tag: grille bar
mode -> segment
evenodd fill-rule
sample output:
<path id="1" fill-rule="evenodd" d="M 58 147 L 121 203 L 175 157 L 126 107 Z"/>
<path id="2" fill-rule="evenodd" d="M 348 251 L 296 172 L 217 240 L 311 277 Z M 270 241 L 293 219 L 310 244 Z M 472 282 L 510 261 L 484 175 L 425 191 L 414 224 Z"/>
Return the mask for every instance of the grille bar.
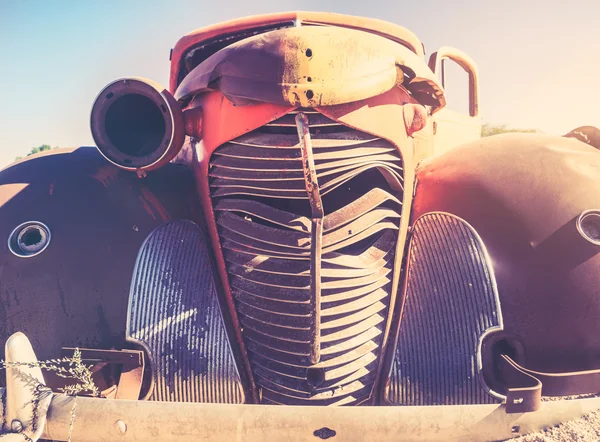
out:
<path id="1" fill-rule="evenodd" d="M 150 396 L 150 400 L 225 403 L 243 403 L 245 399 L 242 384 L 228 339 L 218 300 L 209 259 L 209 250 L 202 231 L 198 225 L 189 220 L 177 220 L 166 223 L 150 233 L 140 249 L 135 268 L 130 293 L 126 335 L 128 339 L 141 343 L 149 350 L 153 367 L 155 388 Z"/>
<path id="2" fill-rule="evenodd" d="M 309 347 L 310 351 L 310 360 L 313 365 L 320 361 L 321 343 L 320 321 L 321 311 L 321 260 L 323 249 L 323 226 L 324 210 L 320 193 L 315 162 L 310 134 L 310 125 L 308 117 L 303 113 L 298 113 L 295 118 L 299 138 L 302 157 L 302 164 L 306 191 L 312 212 L 311 231 L 310 283 L 310 297 L 311 317 L 310 332 L 311 338 Z M 314 114 L 312 120 L 316 119 Z"/>
<path id="3" fill-rule="evenodd" d="M 387 400 L 393 405 L 437 405 L 480 404 L 497 402 L 482 381 L 479 363 L 480 339 L 488 331 L 501 328 L 502 319 L 493 270 L 482 240 L 473 228 L 463 220 L 453 215 L 436 212 L 431 212 L 420 217 L 414 224 L 407 262 L 408 270 L 405 302 L 398 341 L 391 372 Z"/>
<path id="4" fill-rule="evenodd" d="M 400 219 L 403 184 L 402 162 L 395 147 L 382 139 L 350 129 L 312 110 L 298 110 L 264 127 L 224 144 L 214 151 L 210 161 L 209 182 L 221 245 L 250 363 L 264 404 L 343 405 L 360 403 L 370 396 L 377 371 L 390 300 L 392 275 Z"/>

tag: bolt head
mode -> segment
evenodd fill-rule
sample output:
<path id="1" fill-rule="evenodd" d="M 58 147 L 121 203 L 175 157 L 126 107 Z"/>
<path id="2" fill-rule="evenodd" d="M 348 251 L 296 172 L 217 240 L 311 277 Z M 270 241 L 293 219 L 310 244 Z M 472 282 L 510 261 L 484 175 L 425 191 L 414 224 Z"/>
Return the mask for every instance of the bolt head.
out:
<path id="1" fill-rule="evenodd" d="M 19 433 L 23 431 L 23 425 L 19 420 L 15 419 L 11 422 L 11 430 L 16 433 Z"/>
<path id="2" fill-rule="evenodd" d="M 121 434 L 125 434 L 127 430 L 127 426 L 124 421 L 120 420 L 117 420 L 115 426 L 116 424 L 117 431 Z"/>

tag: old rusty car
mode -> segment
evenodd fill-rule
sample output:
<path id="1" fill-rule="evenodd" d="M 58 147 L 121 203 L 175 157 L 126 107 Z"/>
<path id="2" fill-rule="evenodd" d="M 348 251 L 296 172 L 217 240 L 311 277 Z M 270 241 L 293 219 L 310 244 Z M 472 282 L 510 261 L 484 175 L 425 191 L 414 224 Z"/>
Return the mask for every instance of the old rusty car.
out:
<path id="1" fill-rule="evenodd" d="M 408 30 L 383 21 L 332 14 L 299 12 L 250 17 L 204 28 L 182 37 L 172 50 L 169 89 L 142 78 L 121 78 L 103 88 L 92 107 L 91 130 L 97 146 L 54 151 L 22 160 L 0 172 L 0 236 L 7 241 L 0 251 L 0 334 L 6 345 L 2 411 L 6 438 L 96 441 L 105 440 L 496 440 L 540 429 L 600 408 L 600 400 L 593 397 L 600 389 L 600 153 L 575 138 L 532 134 L 511 134 L 480 138 L 478 72 L 473 61 L 459 50 L 443 46 L 426 61 L 422 43 Z M 447 110 L 441 72 L 445 63 L 457 63 L 469 78 L 469 113 L 463 115 Z M 93 394 L 59 394 L 81 367 L 87 367 Z"/>

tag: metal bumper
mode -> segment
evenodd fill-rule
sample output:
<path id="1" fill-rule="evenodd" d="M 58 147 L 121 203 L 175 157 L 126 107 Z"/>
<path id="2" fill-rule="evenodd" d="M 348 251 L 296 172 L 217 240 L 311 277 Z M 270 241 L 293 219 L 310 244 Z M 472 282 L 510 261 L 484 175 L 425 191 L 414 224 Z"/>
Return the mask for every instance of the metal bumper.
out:
<path id="1" fill-rule="evenodd" d="M 354 407 L 328 407 L 204 404 L 133 401 L 61 396 L 56 395 L 52 399 L 42 437 L 65 442 L 68 438 L 73 406 L 75 418 L 72 427 L 72 440 L 79 441 L 216 441 L 315 441 L 328 438 L 332 441 L 480 441 L 499 440 L 550 427 L 591 412 L 600 408 L 600 398 L 544 402 L 538 411 L 524 414 L 506 414 L 504 405 L 410 406 Z"/>
<path id="2" fill-rule="evenodd" d="M 7 387 L 0 390 L 1 438 L 9 442 L 14 441 L 47 439 L 61 441 L 175 441 L 297 441 L 327 439 L 334 441 L 361 441 L 366 440 L 389 441 L 486 441 L 504 439 L 549 427 L 600 409 L 600 398 L 543 402 L 538 411 L 526 413 L 507 413 L 504 405 L 381 406 L 331 407 L 299 406 L 245 405 L 119 400 L 53 394 L 44 384 L 41 367 L 26 336 L 17 332 L 8 339 L 5 345 L 7 377 Z"/>

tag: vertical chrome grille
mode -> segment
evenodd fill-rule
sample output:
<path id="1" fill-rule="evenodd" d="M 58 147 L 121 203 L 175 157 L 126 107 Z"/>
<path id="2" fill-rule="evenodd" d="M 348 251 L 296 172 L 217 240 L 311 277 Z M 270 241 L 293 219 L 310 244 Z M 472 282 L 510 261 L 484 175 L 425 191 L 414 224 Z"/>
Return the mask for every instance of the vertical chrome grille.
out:
<path id="1" fill-rule="evenodd" d="M 228 274 L 255 380 L 261 389 L 263 402 L 279 404 L 336 405 L 359 403 L 370 396 L 381 351 L 381 340 L 386 325 L 402 200 L 402 162 L 396 148 L 387 141 L 350 129 L 315 112 L 303 110 L 306 140 L 301 143 L 297 130 L 297 115 L 289 114 L 259 129 L 220 146 L 211 157 L 209 177 L 218 230 Z M 321 203 L 322 213 L 315 209 Z"/>
<path id="2" fill-rule="evenodd" d="M 154 390 L 149 399 L 160 401 L 229 403 L 244 403 L 244 393 L 221 313 L 209 258 L 209 250 L 202 231 L 199 226 L 188 220 L 177 220 L 162 225 L 150 234 L 140 249 L 135 268 L 130 295 L 126 338 L 142 344 L 149 350 L 154 374 Z"/>
<path id="3" fill-rule="evenodd" d="M 493 270 L 482 241 L 472 227 L 464 221 L 452 215 L 434 212 L 422 216 L 414 224 L 408 253 L 406 298 L 397 346 L 391 373 L 387 400 L 394 405 L 448 405 L 493 403 L 498 401 L 489 392 L 480 376 L 478 358 L 480 340 L 485 333 L 502 327 L 502 318 Z"/>

